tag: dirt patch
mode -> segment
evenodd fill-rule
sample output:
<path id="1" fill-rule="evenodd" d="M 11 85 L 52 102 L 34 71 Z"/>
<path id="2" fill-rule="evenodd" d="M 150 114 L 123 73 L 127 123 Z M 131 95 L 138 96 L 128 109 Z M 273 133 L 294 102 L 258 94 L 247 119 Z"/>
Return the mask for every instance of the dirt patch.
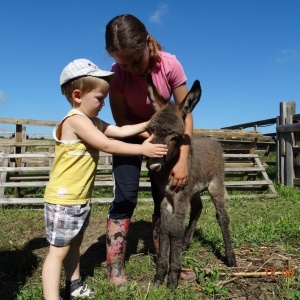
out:
<path id="1" fill-rule="evenodd" d="M 280 297 L 272 296 L 271 290 L 275 290 L 276 286 L 281 286 L 282 280 L 295 278 L 295 276 L 299 276 L 299 270 L 300 262 L 299 255 L 286 254 L 281 248 L 264 246 L 259 248 L 245 248 L 235 249 L 237 259 L 238 267 L 228 270 L 230 269 L 220 267 L 220 274 L 224 275 L 224 279 L 218 283 L 227 287 L 230 292 L 230 297 L 227 299 L 281 299 Z M 212 264 L 212 269 L 215 268 Z M 209 271 L 209 265 L 207 270 Z"/>

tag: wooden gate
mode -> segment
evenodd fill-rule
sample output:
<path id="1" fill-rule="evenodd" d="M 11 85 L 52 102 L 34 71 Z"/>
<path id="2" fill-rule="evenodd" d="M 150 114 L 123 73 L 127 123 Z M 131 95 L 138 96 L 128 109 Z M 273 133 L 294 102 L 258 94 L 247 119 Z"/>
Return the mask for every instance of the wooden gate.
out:
<path id="1" fill-rule="evenodd" d="M 277 127 L 276 127 L 278 143 L 277 144 L 277 171 L 278 169 L 277 179 L 281 184 L 293 187 L 294 186 L 300 186 L 300 119 L 300 115 L 295 114 L 296 110 L 296 102 L 282 102 L 280 105 L 280 115 L 277 119 Z"/>

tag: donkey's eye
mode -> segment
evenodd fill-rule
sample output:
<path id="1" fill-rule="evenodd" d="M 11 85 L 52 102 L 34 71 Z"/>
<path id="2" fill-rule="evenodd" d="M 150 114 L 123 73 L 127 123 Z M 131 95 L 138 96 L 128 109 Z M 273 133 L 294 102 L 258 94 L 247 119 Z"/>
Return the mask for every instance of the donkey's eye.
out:
<path id="1" fill-rule="evenodd" d="M 178 143 L 181 139 L 182 138 L 178 135 L 174 136 L 171 138 L 172 143 L 173 142 Z"/>

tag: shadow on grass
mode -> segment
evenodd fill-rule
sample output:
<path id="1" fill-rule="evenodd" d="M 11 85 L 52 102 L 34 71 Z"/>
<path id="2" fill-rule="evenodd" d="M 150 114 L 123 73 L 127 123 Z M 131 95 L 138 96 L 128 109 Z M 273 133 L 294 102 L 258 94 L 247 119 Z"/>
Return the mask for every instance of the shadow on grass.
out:
<path id="1" fill-rule="evenodd" d="M 146 255 L 150 253 L 154 253 L 154 249 L 152 241 L 152 222 L 143 221 L 132 222 L 129 229 L 127 245 L 125 260 L 129 260 L 131 255 L 138 253 L 142 253 Z M 94 276 L 94 268 L 105 267 L 101 265 L 106 262 L 106 235 L 104 234 L 98 238 L 98 241 L 90 246 L 81 257 L 81 261 L 80 262 L 83 275 L 90 276 Z M 137 246 L 141 244 L 141 240 L 143 245 L 142 248 Z"/>
<path id="2" fill-rule="evenodd" d="M 220 250 L 216 245 L 216 243 L 212 241 L 205 238 L 204 237 L 200 230 L 196 229 L 194 233 L 194 238 L 195 238 L 200 241 L 201 241 L 201 246 L 202 244 L 203 248 L 207 247 L 207 248 L 211 249 L 211 251 L 216 257 L 218 259 L 224 263 L 225 264 L 227 264 L 227 260 L 226 256 L 222 254 Z"/>
<path id="3" fill-rule="evenodd" d="M 34 238 L 26 243 L 24 247 L 20 249 L 9 251 L 4 251 L 0 252 L 0 299 L 11 300 L 16 299 L 16 296 L 23 287 L 26 282 L 28 277 L 30 277 L 39 266 L 39 259 L 33 252 L 33 251 L 41 248 L 48 247 L 48 241 L 44 238 Z"/>
<path id="4" fill-rule="evenodd" d="M 139 253 L 146 255 L 150 253 L 155 253 L 155 252 L 152 240 L 152 224 L 153 223 L 141 220 L 142 221 L 132 222 L 130 226 L 129 232 L 125 259 L 128 261 L 131 255 Z M 89 276 L 93 277 L 95 268 L 104 267 L 106 266 L 106 235 L 104 234 L 99 237 L 97 242 L 91 245 L 81 257 L 81 269 L 83 272 L 83 276 Z M 220 260 L 226 264 L 226 258 L 220 251 L 214 242 L 204 238 L 200 231 L 196 229 L 194 237 L 200 240 L 204 248 L 207 247 L 211 249 L 212 253 Z"/>

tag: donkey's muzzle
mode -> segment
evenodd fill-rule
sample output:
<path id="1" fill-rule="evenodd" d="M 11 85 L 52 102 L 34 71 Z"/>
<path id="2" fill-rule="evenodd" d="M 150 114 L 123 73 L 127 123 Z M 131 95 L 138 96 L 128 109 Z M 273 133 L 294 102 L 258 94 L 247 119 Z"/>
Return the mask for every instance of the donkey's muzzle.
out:
<path id="1" fill-rule="evenodd" d="M 153 172 L 159 172 L 161 169 L 161 164 L 159 163 L 155 163 L 150 165 L 148 163 L 147 167 L 148 169 Z"/>

